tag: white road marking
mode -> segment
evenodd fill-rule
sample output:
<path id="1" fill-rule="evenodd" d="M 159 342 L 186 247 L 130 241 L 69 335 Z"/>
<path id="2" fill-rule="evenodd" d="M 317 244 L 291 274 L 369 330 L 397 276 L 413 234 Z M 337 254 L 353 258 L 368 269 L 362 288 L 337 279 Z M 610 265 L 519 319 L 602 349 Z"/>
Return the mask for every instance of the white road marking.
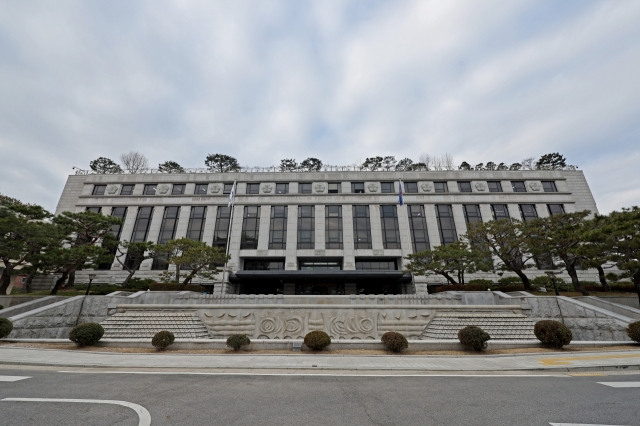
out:
<path id="1" fill-rule="evenodd" d="M 13 382 L 26 379 L 31 378 L 31 376 L 0 376 L 0 382 Z"/>
<path id="2" fill-rule="evenodd" d="M 636 388 L 640 387 L 640 382 L 597 382 L 600 384 L 611 387 L 616 388 Z"/>
<path id="3" fill-rule="evenodd" d="M 353 374 L 305 373 L 252 373 L 218 372 L 175 372 L 119 371 L 73 371 L 68 370 L 57 372 L 62 373 L 87 374 L 131 374 L 154 375 L 196 375 L 219 376 L 303 376 L 348 377 L 441 377 L 467 377 L 480 378 L 487 377 L 491 378 L 514 377 L 571 377 L 567 375 L 528 375 L 524 374 L 514 375 L 482 375 L 478 374 L 474 375 L 470 374 L 398 374 L 394 375 L 388 374 Z"/>
<path id="4" fill-rule="evenodd" d="M 132 409 L 139 415 L 139 426 L 150 426 L 151 422 L 150 414 L 147 409 L 137 404 L 125 401 L 109 400 L 76 399 L 61 399 L 39 398 L 5 398 L 0 401 L 36 402 L 53 402 L 76 403 L 112 404 L 127 407 Z"/>
<path id="5" fill-rule="evenodd" d="M 555 426 L 622 426 L 620 425 L 607 425 L 589 424 L 585 424 L 579 423 L 581 424 L 575 423 L 549 423 L 550 425 Z"/>

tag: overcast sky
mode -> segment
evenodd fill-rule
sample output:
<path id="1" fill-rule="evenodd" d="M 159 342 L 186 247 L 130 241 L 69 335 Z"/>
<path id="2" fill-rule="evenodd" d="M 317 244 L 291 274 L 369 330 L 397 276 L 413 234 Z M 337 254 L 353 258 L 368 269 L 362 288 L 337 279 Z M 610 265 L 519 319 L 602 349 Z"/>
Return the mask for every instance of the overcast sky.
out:
<path id="1" fill-rule="evenodd" d="M 417 159 L 420 153 L 453 154 L 456 163 L 517 162 L 526 157 L 558 151 L 584 170 L 601 213 L 640 203 L 640 1 L 535 0 L 403 1 L 164 1 L 8 1 L 0 1 L 0 193 L 54 209 L 72 165 L 86 169 L 91 160 L 104 155 L 117 161 L 121 153 L 135 149 L 148 155 L 152 165 L 171 159 L 186 167 L 203 167 L 207 153 L 223 153 L 237 157 L 242 165 L 265 166 L 278 164 L 281 158 L 319 157 L 326 164 L 351 164 L 368 156 L 387 155 Z"/>

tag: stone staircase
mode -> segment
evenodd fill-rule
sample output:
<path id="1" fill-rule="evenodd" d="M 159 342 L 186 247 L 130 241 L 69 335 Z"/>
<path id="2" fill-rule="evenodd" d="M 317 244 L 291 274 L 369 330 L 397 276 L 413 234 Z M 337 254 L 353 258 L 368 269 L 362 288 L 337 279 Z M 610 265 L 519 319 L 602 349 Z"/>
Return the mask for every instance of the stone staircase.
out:
<path id="1" fill-rule="evenodd" d="M 157 332 L 165 330 L 170 331 L 174 334 L 176 339 L 209 339 L 210 335 L 206 327 L 195 312 L 147 311 L 131 311 L 129 312 L 117 313 L 109 317 L 101 323 L 105 331 L 103 338 L 122 339 L 151 339 Z"/>
<path id="2" fill-rule="evenodd" d="M 477 326 L 481 328 L 490 335 L 492 339 L 503 340 L 521 340 L 536 339 L 533 331 L 534 327 L 534 322 L 522 314 L 510 313 L 482 312 L 456 313 L 458 312 L 439 312 L 426 327 L 420 338 L 423 339 L 458 339 L 457 334 L 459 330 L 467 326 Z"/>

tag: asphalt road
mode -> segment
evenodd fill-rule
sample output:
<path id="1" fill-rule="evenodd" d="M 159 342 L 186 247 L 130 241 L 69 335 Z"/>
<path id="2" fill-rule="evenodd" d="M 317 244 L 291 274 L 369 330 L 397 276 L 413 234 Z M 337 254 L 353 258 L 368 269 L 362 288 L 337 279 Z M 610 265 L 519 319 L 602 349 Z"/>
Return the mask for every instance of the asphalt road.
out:
<path id="1" fill-rule="evenodd" d="M 63 372 L 58 369 L 30 368 L 0 369 L 0 425 L 133 425 L 146 424 L 144 411 L 148 412 L 152 425 L 456 425 L 547 425 L 554 423 L 617 425 L 640 425 L 640 374 L 573 375 L 563 374 L 542 377 L 520 373 L 505 377 L 460 376 L 372 377 L 357 373 L 353 376 L 337 375 L 320 376 L 306 375 L 235 375 L 159 374 L 153 371 L 148 374 L 117 373 L 104 370 L 89 373 Z M 636 387 L 617 388 L 604 385 L 597 382 L 623 382 Z M 6 398 L 41 398 L 47 401 L 13 401 Z M 56 402 L 48 399 L 94 400 L 94 402 Z M 104 400 L 121 401 L 143 407 L 115 405 Z M 29 377 L 14 382 L 16 376 Z"/>

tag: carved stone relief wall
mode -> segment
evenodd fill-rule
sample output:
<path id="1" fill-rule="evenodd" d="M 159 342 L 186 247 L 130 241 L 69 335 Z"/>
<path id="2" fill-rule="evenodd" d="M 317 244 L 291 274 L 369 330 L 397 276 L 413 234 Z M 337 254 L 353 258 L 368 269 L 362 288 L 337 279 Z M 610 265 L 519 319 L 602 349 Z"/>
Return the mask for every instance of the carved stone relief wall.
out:
<path id="1" fill-rule="evenodd" d="M 360 340 L 379 340 L 382 335 L 390 330 L 400 332 L 410 339 L 419 339 L 429 320 L 429 313 L 423 310 L 407 309 L 307 309 L 246 309 L 210 309 L 201 311 L 201 318 L 211 333 L 213 338 L 225 338 L 232 334 L 245 334 L 255 339 L 302 339 L 309 331 L 324 330 L 333 339 Z"/>

